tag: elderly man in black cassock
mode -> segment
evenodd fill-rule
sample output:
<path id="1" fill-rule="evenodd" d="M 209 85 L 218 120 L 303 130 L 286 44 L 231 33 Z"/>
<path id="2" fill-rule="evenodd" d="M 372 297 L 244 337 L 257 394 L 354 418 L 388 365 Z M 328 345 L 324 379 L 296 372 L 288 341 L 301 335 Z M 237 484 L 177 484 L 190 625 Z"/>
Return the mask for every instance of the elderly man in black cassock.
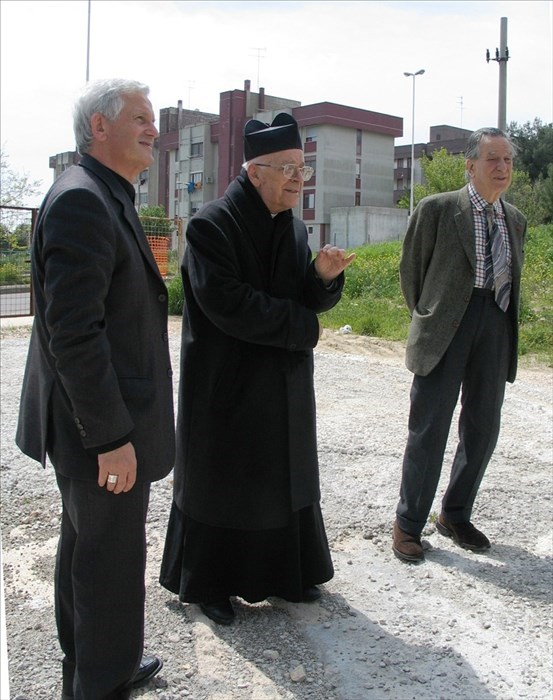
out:
<path id="1" fill-rule="evenodd" d="M 321 594 L 317 585 L 332 579 L 333 569 L 320 506 L 312 352 L 323 332 L 317 314 L 335 306 L 341 297 L 345 269 L 355 257 L 326 244 L 313 261 L 305 225 L 292 213 L 313 170 L 306 166 L 297 121 L 288 113 L 279 113 L 270 125 L 251 119 L 244 128 L 245 162 L 239 176 L 230 184 L 222 198 L 207 204 L 191 219 L 187 229 L 187 246 L 182 266 L 185 303 L 183 318 L 174 495 L 159 582 L 185 602 L 200 604 L 203 613 L 219 624 L 230 624 L 236 615 L 230 597 L 239 597 L 253 604 L 273 595 L 294 602 L 317 600 Z"/>

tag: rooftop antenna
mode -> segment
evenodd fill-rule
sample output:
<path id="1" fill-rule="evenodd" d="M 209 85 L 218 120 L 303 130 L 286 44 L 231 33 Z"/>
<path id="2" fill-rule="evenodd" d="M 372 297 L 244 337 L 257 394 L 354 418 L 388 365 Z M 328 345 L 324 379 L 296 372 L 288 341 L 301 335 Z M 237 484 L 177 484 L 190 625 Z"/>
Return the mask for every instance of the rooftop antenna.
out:
<path id="1" fill-rule="evenodd" d="M 463 125 L 463 108 L 464 110 L 463 103 L 463 96 L 459 96 L 461 97 L 458 97 L 458 103 L 460 107 L 461 117 L 460 124 L 461 129 Z"/>
<path id="2" fill-rule="evenodd" d="M 194 81 L 188 81 L 188 108 L 191 109 L 191 92 L 194 86 Z"/>
<path id="3" fill-rule="evenodd" d="M 257 63 L 257 89 L 259 92 L 260 82 L 260 60 L 265 57 L 261 55 L 261 52 L 265 52 L 267 48 L 254 48 L 251 50 L 256 51 Z"/>

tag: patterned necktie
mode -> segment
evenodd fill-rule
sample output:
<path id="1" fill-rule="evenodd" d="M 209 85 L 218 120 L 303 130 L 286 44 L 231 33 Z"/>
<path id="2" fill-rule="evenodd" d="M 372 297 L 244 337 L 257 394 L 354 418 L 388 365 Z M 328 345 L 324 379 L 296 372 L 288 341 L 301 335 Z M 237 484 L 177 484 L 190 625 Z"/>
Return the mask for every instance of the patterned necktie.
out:
<path id="1" fill-rule="evenodd" d="M 493 268 L 493 274 L 495 290 L 495 300 L 499 307 L 505 312 L 509 306 L 511 285 L 509 268 L 505 243 L 501 232 L 497 223 L 494 219 L 492 205 L 487 205 L 486 210 Z"/>

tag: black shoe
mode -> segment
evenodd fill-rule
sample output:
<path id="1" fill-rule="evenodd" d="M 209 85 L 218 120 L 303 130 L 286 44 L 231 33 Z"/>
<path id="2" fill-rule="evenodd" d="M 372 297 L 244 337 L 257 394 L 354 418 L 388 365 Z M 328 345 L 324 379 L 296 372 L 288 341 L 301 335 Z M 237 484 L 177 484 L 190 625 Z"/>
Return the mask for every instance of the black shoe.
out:
<path id="1" fill-rule="evenodd" d="M 144 685 L 158 673 L 163 668 L 163 662 L 160 658 L 153 656 L 144 656 L 141 661 L 139 668 L 132 680 L 130 684 L 132 688 L 138 688 Z M 74 696 L 72 693 L 68 693 L 64 691 L 61 696 L 61 700 L 73 700 Z"/>
<path id="2" fill-rule="evenodd" d="M 199 603 L 200 608 L 205 615 L 216 623 L 224 625 L 229 625 L 233 622 L 235 615 L 233 608 L 229 599 L 218 601 L 208 603 Z"/>
<path id="3" fill-rule="evenodd" d="M 473 551 L 484 551 L 489 549 L 491 545 L 487 537 L 473 526 L 471 522 L 453 523 L 448 522 L 441 513 L 436 522 L 437 530 L 443 535 L 451 538 L 461 547 Z"/>
<path id="4" fill-rule="evenodd" d="M 302 602 L 314 602 L 320 599 L 322 594 L 320 590 L 317 586 L 313 586 L 304 590 L 302 596 Z"/>
<path id="5" fill-rule="evenodd" d="M 158 673 L 163 668 L 163 661 L 156 656 L 150 655 L 142 658 L 139 668 L 131 682 L 132 688 L 138 688 L 144 685 Z"/>

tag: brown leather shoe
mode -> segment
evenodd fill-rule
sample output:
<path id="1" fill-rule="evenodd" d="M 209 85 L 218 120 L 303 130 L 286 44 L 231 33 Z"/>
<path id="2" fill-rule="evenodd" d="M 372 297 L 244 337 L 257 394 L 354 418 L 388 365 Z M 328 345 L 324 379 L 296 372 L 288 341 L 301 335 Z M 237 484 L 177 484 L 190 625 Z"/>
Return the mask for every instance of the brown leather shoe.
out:
<path id="1" fill-rule="evenodd" d="M 448 522 L 442 513 L 440 514 L 436 522 L 437 529 L 441 534 L 454 540 L 460 547 L 473 551 L 484 551 L 489 549 L 491 545 L 487 537 L 480 531 L 473 526 L 471 522 L 453 523 Z"/>
<path id="2" fill-rule="evenodd" d="M 413 535 L 402 530 L 395 520 L 393 530 L 393 541 L 392 548 L 395 555 L 401 560 L 410 563 L 416 563 L 424 560 L 424 556 L 420 536 Z"/>

